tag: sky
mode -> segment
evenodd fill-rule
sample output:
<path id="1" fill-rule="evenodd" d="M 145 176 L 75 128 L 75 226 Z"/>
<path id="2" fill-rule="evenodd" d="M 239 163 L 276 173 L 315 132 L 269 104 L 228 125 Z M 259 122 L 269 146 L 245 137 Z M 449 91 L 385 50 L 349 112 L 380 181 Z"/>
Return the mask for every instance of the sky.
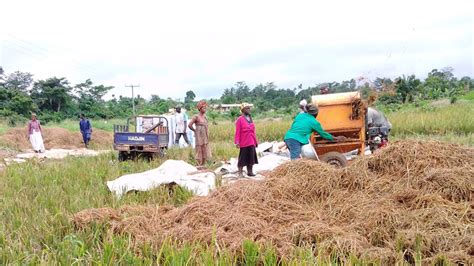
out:
<path id="1" fill-rule="evenodd" d="M 146 98 L 153 94 L 166 98 L 183 99 L 187 90 L 193 90 L 199 98 L 219 97 L 225 88 L 229 88 L 238 81 L 244 81 L 252 87 L 260 83 L 273 82 L 280 88 L 294 88 L 301 84 L 306 87 L 329 81 L 339 81 L 362 77 L 369 79 L 414 74 L 423 78 L 434 68 L 452 67 L 456 76 L 474 76 L 473 1 L 408 1 L 404 0 L 392 1 L 297 1 L 246 1 L 205 0 L 195 1 L 102 1 L 0 0 L 0 65 L 8 74 L 16 70 L 33 73 L 35 79 L 44 79 L 55 76 L 65 77 L 74 85 L 89 78 L 96 84 L 102 84 L 115 87 L 107 96 L 131 96 L 131 89 L 124 86 L 130 84 L 140 85 L 134 93 Z"/>

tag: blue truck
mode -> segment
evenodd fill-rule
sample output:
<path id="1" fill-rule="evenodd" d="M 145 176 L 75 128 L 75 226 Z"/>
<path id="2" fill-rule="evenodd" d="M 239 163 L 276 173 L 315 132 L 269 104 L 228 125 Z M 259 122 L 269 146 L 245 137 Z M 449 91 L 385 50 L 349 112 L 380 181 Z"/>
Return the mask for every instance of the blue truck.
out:
<path id="1" fill-rule="evenodd" d="M 163 157 L 166 149 L 168 148 L 169 138 L 169 129 L 168 120 L 162 116 L 152 116 L 149 115 L 145 116 L 140 116 L 134 117 L 135 123 L 135 132 L 129 132 L 130 118 L 127 122 L 127 125 L 114 125 L 114 149 L 119 152 L 118 157 L 120 161 L 124 161 L 130 159 L 144 158 L 148 159 L 152 159 L 157 156 Z"/>

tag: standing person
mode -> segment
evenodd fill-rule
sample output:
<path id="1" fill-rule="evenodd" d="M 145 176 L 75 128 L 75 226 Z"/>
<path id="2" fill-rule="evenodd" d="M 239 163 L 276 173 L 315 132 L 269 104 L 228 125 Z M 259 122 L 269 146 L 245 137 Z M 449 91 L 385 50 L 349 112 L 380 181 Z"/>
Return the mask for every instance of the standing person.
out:
<path id="1" fill-rule="evenodd" d="M 180 140 L 182 136 L 187 144 L 190 145 L 190 143 L 188 139 L 186 130 L 187 124 L 187 117 L 182 111 L 181 113 L 181 108 L 180 106 L 176 106 L 175 111 L 176 111 L 175 116 L 175 144 L 178 145 Z"/>
<path id="2" fill-rule="evenodd" d="M 324 130 L 319 122 L 316 120 L 319 110 L 317 106 L 309 103 L 306 107 L 306 113 L 301 113 L 297 115 L 291 127 L 286 134 L 284 140 L 290 152 L 291 161 L 300 158 L 302 146 L 309 143 L 309 138 L 312 132 L 316 132 L 322 137 L 329 140 L 334 141 L 342 141 L 346 138 L 342 136 L 335 137 L 325 131 Z"/>
<path id="3" fill-rule="evenodd" d="M 206 116 L 206 110 L 208 105 L 206 101 L 202 100 L 197 104 L 197 108 L 200 112 L 192 118 L 188 126 L 190 130 L 194 131 L 195 135 L 195 143 L 196 159 L 199 166 L 203 166 L 206 161 L 211 157 L 211 151 L 209 145 L 208 120 Z"/>
<path id="4" fill-rule="evenodd" d="M 239 177 L 243 177 L 243 167 L 246 166 L 247 168 L 247 176 L 256 176 L 253 172 L 253 165 L 258 164 L 258 160 L 256 151 L 256 147 L 258 147 L 258 141 L 257 141 L 255 124 L 253 122 L 250 112 L 250 105 L 246 103 L 242 103 L 241 108 L 242 115 L 238 118 L 236 122 L 235 143 L 236 147 L 240 149 L 238 161 L 238 169 Z"/>
<path id="5" fill-rule="evenodd" d="M 35 153 L 41 153 L 45 151 L 45 149 L 42 134 L 42 128 L 39 120 L 37 120 L 37 116 L 34 112 L 31 116 L 31 119 L 28 124 L 28 137 Z"/>
<path id="6" fill-rule="evenodd" d="M 80 116 L 80 120 L 79 124 L 81 133 L 83 138 L 83 142 L 84 142 L 86 148 L 88 148 L 88 144 L 91 138 L 92 130 L 92 128 L 90 122 L 85 116 L 83 113 Z"/>

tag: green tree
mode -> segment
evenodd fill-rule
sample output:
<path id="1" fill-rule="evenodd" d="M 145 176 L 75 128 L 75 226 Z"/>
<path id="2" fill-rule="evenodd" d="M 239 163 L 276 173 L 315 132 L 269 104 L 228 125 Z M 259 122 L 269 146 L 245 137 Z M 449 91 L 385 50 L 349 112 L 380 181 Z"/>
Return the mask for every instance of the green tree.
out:
<path id="1" fill-rule="evenodd" d="M 186 92 L 185 103 L 192 103 L 194 100 L 196 96 L 194 92 L 191 90 Z"/>
<path id="2" fill-rule="evenodd" d="M 27 92 L 27 91 L 31 86 L 33 82 L 33 75 L 27 72 L 24 72 L 16 71 L 5 77 L 4 82 L 4 86 L 9 89 L 23 92 Z"/>
<path id="3" fill-rule="evenodd" d="M 194 92 L 191 90 L 190 90 L 186 92 L 186 96 L 184 100 L 185 108 L 185 109 L 190 110 L 192 108 L 194 100 L 196 96 Z"/>
<path id="4" fill-rule="evenodd" d="M 240 81 L 235 84 L 235 97 L 238 102 L 242 102 L 245 99 L 250 96 L 250 89 L 247 84 L 243 81 Z"/>
<path id="5" fill-rule="evenodd" d="M 77 101 L 80 112 L 85 112 L 88 116 L 93 117 L 97 117 L 108 118 L 105 102 L 103 98 L 107 92 L 113 88 L 112 86 L 108 86 L 100 85 L 94 86 L 92 80 L 88 79 L 84 82 L 76 85 L 74 88 L 78 96 L 76 100 Z"/>
<path id="6" fill-rule="evenodd" d="M 6 115 L 10 112 L 12 112 L 26 116 L 36 109 L 36 107 L 33 101 L 28 93 L 28 89 L 30 88 L 33 81 L 33 75 L 29 73 L 25 72 L 21 72 L 17 71 L 9 75 L 4 75 L 3 68 L 0 74 L 0 109 L 3 109 Z"/>
<path id="7" fill-rule="evenodd" d="M 414 97 L 419 90 L 419 87 L 421 83 L 419 79 L 416 79 L 415 75 L 411 75 L 407 77 L 404 74 L 403 76 L 398 78 L 396 82 L 396 88 L 397 92 L 401 97 L 403 103 L 405 103 L 409 101 L 412 101 Z"/>
<path id="8" fill-rule="evenodd" d="M 34 83 L 31 95 L 37 105 L 41 111 L 50 112 L 60 112 L 67 113 L 68 110 L 66 108 L 71 106 L 72 101 L 73 97 L 71 94 L 72 89 L 69 84 L 66 78 L 60 78 L 54 77 L 46 80 L 40 80 Z"/>
<path id="9" fill-rule="evenodd" d="M 450 96 L 450 94 L 457 86 L 457 80 L 452 73 L 453 69 L 449 67 L 441 69 L 443 70 L 434 69 L 429 73 L 422 87 L 423 97 L 429 99 L 438 99 L 438 98 Z"/>

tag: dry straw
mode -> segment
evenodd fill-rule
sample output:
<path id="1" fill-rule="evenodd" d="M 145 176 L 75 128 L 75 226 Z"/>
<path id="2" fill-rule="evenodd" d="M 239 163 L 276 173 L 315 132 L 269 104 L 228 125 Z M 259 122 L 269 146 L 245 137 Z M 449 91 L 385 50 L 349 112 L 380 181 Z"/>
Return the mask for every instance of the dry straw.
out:
<path id="1" fill-rule="evenodd" d="M 197 197 L 186 205 L 178 208 L 164 207 L 123 207 L 116 210 L 107 208 L 84 210 L 74 215 L 73 220 L 77 228 L 81 229 L 98 222 L 108 224 L 115 234 L 131 234 L 137 246 L 147 242 L 156 247 L 168 238 L 175 239 L 179 242 L 202 242 L 210 244 L 214 238 L 218 246 L 235 251 L 240 251 L 243 240 L 250 239 L 262 244 L 273 243 L 281 257 L 290 257 L 297 246 L 313 247 L 315 254 L 337 255 L 342 261 L 351 254 L 370 259 L 378 258 L 385 263 L 394 263 L 402 257 L 410 261 L 414 258 L 416 251 L 420 252 L 424 262 L 433 262 L 437 256 L 443 254 L 452 262 L 473 263 L 474 247 L 473 213 L 474 159 L 474 149 L 440 142 L 399 141 L 393 144 L 369 158 L 359 158 L 343 170 L 313 161 L 298 161 L 285 164 L 274 170 L 265 181 L 243 181 L 219 188 L 207 197 Z"/>

